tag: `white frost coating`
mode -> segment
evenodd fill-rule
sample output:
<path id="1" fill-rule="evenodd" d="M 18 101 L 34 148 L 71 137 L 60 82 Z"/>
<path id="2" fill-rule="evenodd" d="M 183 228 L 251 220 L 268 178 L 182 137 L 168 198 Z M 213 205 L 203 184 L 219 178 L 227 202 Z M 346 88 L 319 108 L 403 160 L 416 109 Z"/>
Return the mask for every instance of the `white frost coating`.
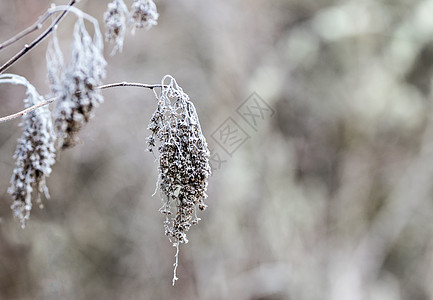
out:
<path id="1" fill-rule="evenodd" d="M 122 51 L 126 31 L 127 27 L 132 26 L 132 33 L 134 33 L 136 28 L 144 28 L 148 30 L 153 26 L 157 25 L 158 16 L 156 4 L 151 0 L 135 0 L 131 7 L 131 14 L 128 10 L 123 0 L 114 0 L 108 4 L 106 12 L 104 14 L 104 21 L 107 30 L 106 35 L 106 40 L 115 44 L 111 54 L 112 55 Z"/>
<path id="2" fill-rule="evenodd" d="M 104 14 L 104 21 L 107 29 L 106 36 L 106 40 L 110 42 L 114 42 L 115 45 L 112 51 L 111 55 L 113 55 L 117 52 L 122 52 L 124 39 L 126 31 L 127 24 L 127 20 L 129 16 L 129 12 L 123 0 L 114 0 L 108 4 L 107 10 Z"/>
<path id="3" fill-rule="evenodd" d="M 209 160 L 210 154 L 206 140 L 202 133 L 199 120 L 193 104 L 172 76 L 167 75 L 162 78 L 161 92 L 158 98 L 158 105 L 147 128 L 153 132 L 147 139 L 149 151 L 153 152 L 154 148 L 158 148 L 159 175 L 158 180 L 163 202 L 160 212 L 166 215 L 164 223 L 165 233 L 176 248 L 173 283 L 177 280 L 176 273 L 178 263 L 179 245 L 188 243 L 187 233 L 191 226 L 200 221 L 196 214 L 197 209 L 204 210 L 207 205 L 203 202 L 207 197 L 206 193 L 208 181 L 211 171 Z"/>
<path id="4" fill-rule="evenodd" d="M 47 198 L 49 198 L 48 189 L 46 185 L 46 179 L 52 171 L 51 167 L 55 161 L 55 149 L 54 145 L 55 139 L 51 117 L 51 114 L 47 106 L 37 109 L 23 116 L 20 126 L 23 127 L 23 134 L 18 140 L 17 148 L 14 157 L 16 160 L 16 166 L 13 173 L 8 191 L 12 196 L 14 201 L 11 206 L 14 216 L 20 220 L 21 227 L 24 228 L 29 217 L 32 206 L 31 195 L 34 188 L 36 188 L 37 198 L 37 202 L 42 206 L 39 194 L 44 193 Z M 0 76 L 0 83 L 6 83 L 26 86 L 27 98 L 24 100 L 26 108 L 40 103 L 44 101 L 33 86 L 23 77 L 13 74 L 4 74 Z"/>
<path id="5" fill-rule="evenodd" d="M 144 28 L 149 29 L 153 26 L 157 25 L 157 22 L 159 15 L 157 12 L 157 8 L 155 4 L 152 0 L 135 0 L 132 5 L 131 8 L 132 13 L 131 13 L 134 26 L 133 30 L 136 28 Z"/>
<path id="6" fill-rule="evenodd" d="M 102 80 L 105 76 L 105 70 L 106 62 L 103 56 L 103 43 L 102 36 L 96 23 L 95 32 L 93 39 L 85 28 L 83 17 L 78 13 L 79 18 L 75 24 L 71 57 L 69 64 L 64 66 L 61 52 L 59 48 L 57 38 L 53 34 L 53 39 L 47 54 L 47 66 L 52 93 L 59 98 L 54 113 L 59 148 L 65 149 L 74 146 L 77 142 L 77 134 L 85 123 L 87 123 L 92 115 L 92 109 L 104 101 L 100 91 L 97 87 L 102 84 Z"/>

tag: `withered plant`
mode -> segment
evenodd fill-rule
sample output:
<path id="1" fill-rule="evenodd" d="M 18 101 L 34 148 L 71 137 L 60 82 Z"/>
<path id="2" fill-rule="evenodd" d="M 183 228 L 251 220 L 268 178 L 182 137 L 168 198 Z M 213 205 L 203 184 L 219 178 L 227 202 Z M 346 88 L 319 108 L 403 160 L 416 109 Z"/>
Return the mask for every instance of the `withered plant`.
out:
<path id="1" fill-rule="evenodd" d="M 106 88 L 136 86 L 160 91 L 157 97 L 156 108 L 148 127 L 151 133 L 147 140 L 149 151 L 156 152 L 159 172 L 158 184 L 163 204 L 160 210 L 165 216 L 164 225 L 165 233 L 176 248 L 173 283 L 177 280 L 176 271 L 178 264 L 179 245 L 188 242 L 186 233 L 192 225 L 198 223 L 197 208 L 204 211 L 208 179 L 211 173 L 209 162 L 209 151 L 194 105 L 173 77 L 169 75 L 163 77 L 161 84 L 146 84 L 125 82 L 104 84 L 106 62 L 103 53 L 104 44 L 97 20 L 73 6 L 79 1 L 71 0 L 67 6 L 53 6 L 33 25 L 0 45 L 0 49 L 15 43 L 28 34 L 41 28 L 44 22 L 52 21 L 48 28 L 30 44 L 25 47 L 0 67 L 0 84 L 14 84 L 26 87 L 25 110 L 0 118 L 0 123 L 22 117 L 23 136 L 19 139 L 15 154 L 16 164 L 11 180 L 11 185 L 8 191 L 13 199 L 11 206 L 14 215 L 19 221 L 22 228 L 26 227 L 34 201 L 42 208 L 41 195 L 49 196 L 46 180 L 51 173 L 51 168 L 55 161 L 56 152 L 71 148 L 77 144 L 79 132 L 91 118 L 96 107 L 103 102 L 102 90 Z M 158 15 L 155 3 L 151 0 L 134 0 L 129 10 L 123 0 L 114 0 L 108 4 L 104 17 L 106 28 L 105 39 L 114 44 L 112 54 L 122 51 L 124 38 L 128 28 L 133 32 L 139 28 L 149 29 L 157 24 Z M 34 86 L 23 77 L 15 74 L 2 74 L 12 65 L 48 36 L 52 37 L 46 53 L 48 78 L 52 94 L 45 97 L 40 96 Z M 65 64 L 56 33 L 57 25 L 68 12 L 75 14 L 76 19 L 69 63 Z M 84 22 L 90 22 L 93 26 L 94 36 L 89 35 Z M 49 109 L 48 104 L 55 102 L 53 110 Z"/>

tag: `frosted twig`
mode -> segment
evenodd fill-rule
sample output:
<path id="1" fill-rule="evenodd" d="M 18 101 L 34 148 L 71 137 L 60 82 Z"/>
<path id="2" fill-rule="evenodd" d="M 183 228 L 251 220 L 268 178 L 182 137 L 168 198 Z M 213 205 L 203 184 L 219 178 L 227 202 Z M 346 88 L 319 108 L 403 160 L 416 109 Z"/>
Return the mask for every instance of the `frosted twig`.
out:
<path id="1" fill-rule="evenodd" d="M 16 113 L 3 117 L 0 118 L 0 123 L 12 120 L 13 119 L 20 117 L 28 113 L 41 107 L 49 104 L 54 102 L 59 99 L 57 98 L 59 97 L 53 97 L 38 104 L 25 109 Z M 102 89 L 106 89 L 116 87 L 139 87 L 152 89 L 161 87 L 161 84 L 150 84 L 134 83 L 124 82 L 121 82 L 117 83 L 113 83 L 102 85 L 97 88 Z"/>
<path id="2" fill-rule="evenodd" d="M 151 89 L 163 87 L 162 86 L 161 84 L 146 84 L 140 83 L 122 82 L 118 82 L 120 83 L 115 83 L 107 84 L 97 87 L 100 89 L 105 89 L 115 87 L 138 87 L 147 88 Z"/>
<path id="3" fill-rule="evenodd" d="M 22 116 L 28 113 L 41 107 L 49 104 L 57 100 L 57 97 L 54 97 L 40 103 L 36 105 L 32 106 L 14 114 L 10 115 L 0 118 L 0 123 L 8 121 Z"/>
<path id="4" fill-rule="evenodd" d="M 178 264 L 179 260 L 179 241 L 175 243 L 174 242 L 173 246 L 176 247 L 175 262 L 173 265 L 174 267 L 173 273 L 172 284 L 174 286 L 176 281 L 178 280 L 177 273 Z"/>
<path id="5" fill-rule="evenodd" d="M 32 49 L 49 35 L 60 21 L 67 13 L 70 7 L 71 8 L 77 1 L 75 0 L 71 0 L 69 4 L 67 6 L 68 9 L 64 9 L 60 16 L 55 20 L 49 28 L 48 28 L 38 37 L 31 43 L 29 45 L 25 45 L 23 49 L 21 50 L 0 67 L 0 74 L 1 74 L 13 64 L 28 52 Z M 57 12 L 57 10 L 53 10 L 49 9 L 47 13 L 53 14 L 53 13 Z M 20 38 L 24 35 L 21 33 L 18 35 L 22 35 L 22 36 L 18 37 Z M 28 32 L 24 34 L 28 34 L 30 32 Z M 8 42 L 11 40 L 7 41 Z"/>
<path id="6" fill-rule="evenodd" d="M 12 37 L 6 41 L 0 44 L 0 50 L 16 42 L 27 35 L 41 28 L 44 22 L 49 19 L 50 16 L 54 14 L 54 12 L 47 11 L 44 15 L 40 16 L 37 22 L 25 29 L 21 32 Z"/>

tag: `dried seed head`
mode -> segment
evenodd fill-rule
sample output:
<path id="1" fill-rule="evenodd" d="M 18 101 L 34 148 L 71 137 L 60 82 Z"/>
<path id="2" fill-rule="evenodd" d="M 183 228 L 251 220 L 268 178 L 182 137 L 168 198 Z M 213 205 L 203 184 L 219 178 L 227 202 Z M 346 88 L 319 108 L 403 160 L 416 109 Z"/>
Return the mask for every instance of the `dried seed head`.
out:
<path id="1" fill-rule="evenodd" d="M 11 206 L 13 213 L 20 221 L 22 228 L 24 228 L 29 217 L 32 206 L 31 195 L 34 188 L 37 195 L 37 202 L 42 207 L 40 196 L 43 192 L 48 199 L 49 195 L 46 185 L 46 178 L 51 174 L 51 167 L 55 161 L 55 149 L 54 145 L 55 139 L 51 117 L 51 114 L 47 106 L 43 106 L 23 116 L 20 126 L 23 127 L 23 135 L 19 138 L 17 148 L 14 157 L 16 160 L 16 165 L 11 180 L 11 185 L 8 190 L 14 200 Z M 24 101 L 27 108 L 41 103 L 45 100 L 39 95 L 34 87 L 23 77 L 12 74 L 5 74 L 0 76 L 0 83 L 10 83 L 24 85 L 27 89 L 26 93 L 27 97 Z"/>
<path id="2" fill-rule="evenodd" d="M 124 37 L 125 37 L 127 16 L 129 16 L 128 10 L 123 0 L 115 0 L 108 4 L 107 10 L 104 14 L 104 19 L 107 30 L 106 35 L 106 40 L 110 42 L 114 42 L 115 46 L 111 54 L 114 55 L 117 51 L 122 52 Z"/>
<path id="3" fill-rule="evenodd" d="M 134 0 L 134 1 L 131 7 L 132 13 L 132 20 L 134 24 L 134 28 L 144 28 L 149 29 L 153 26 L 157 25 L 157 21 L 159 16 L 155 3 L 151 0 Z"/>
<path id="4" fill-rule="evenodd" d="M 166 234 L 177 248 L 180 243 L 188 243 L 186 234 L 190 227 L 199 220 L 196 216 L 197 206 L 201 211 L 207 207 L 204 201 L 207 197 L 206 193 L 208 181 L 211 171 L 209 163 L 209 152 L 206 140 L 202 133 L 198 117 L 193 104 L 186 93 L 177 84 L 173 77 L 166 75 L 162 81 L 162 89 L 158 99 L 158 105 L 147 128 L 153 132 L 147 140 L 148 146 L 151 150 L 155 147 L 155 139 L 159 140 L 159 187 L 163 197 L 164 204 L 160 211 L 167 216 L 164 225 Z M 173 207 L 176 212 L 173 217 L 169 217 L 172 213 Z M 177 255 L 176 257 L 175 270 L 177 266 Z"/>
<path id="5" fill-rule="evenodd" d="M 103 44 L 101 34 L 98 27 L 95 26 L 95 37 L 92 39 L 85 28 L 83 19 L 79 18 L 75 26 L 71 58 L 68 67 L 59 69 L 60 63 L 54 63 L 48 59 L 48 66 L 49 74 L 52 74 L 51 85 L 52 90 L 59 99 L 54 112 L 55 118 L 55 125 L 58 137 L 58 143 L 60 148 L 65 149 L 73 146 L 78 142 L 77 134 L 85 123 L 87 123 L 92 115 L 92 111 L 94 107 L 103 102 L 103 98 L 98 88 L 105 76 L 105 68 L 106 62 L 103 56 Z M 57 46 L 52 46 L 50 57 L 59 57 L 53 50 Z M 52 43 L 57 43 L 54 39 Z"/>

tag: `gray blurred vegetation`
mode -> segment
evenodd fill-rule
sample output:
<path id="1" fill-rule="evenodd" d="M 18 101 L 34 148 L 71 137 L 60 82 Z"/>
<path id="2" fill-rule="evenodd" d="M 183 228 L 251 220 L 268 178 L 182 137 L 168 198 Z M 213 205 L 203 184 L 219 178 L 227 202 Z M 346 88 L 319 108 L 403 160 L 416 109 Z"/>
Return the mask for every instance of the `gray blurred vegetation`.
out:
<path id="1" fill-rule="evenodd" d="M 432 198 L 433 166 L 432 79 L 433 55 L 433 1 L 384 0 L 378 1 L 285 0 L 267 1 L 160 1 L 156 2 L 160 16 L 158 26 L 126 38 L 123 53 L 109 58 L 111 47 L 107 44 L 108 77 L 106 82 L 125 81 L 156 83 L 167 73 L 173 75 L 195 104 L 209 145 L 226 161 L 215 172 L 209 183 L 208 209 L 201 215 L 202 221 L 190 231 L 188 244 L 181 247 L 178 283 L 171 288 L 172 265 L 175 250 L 164 235 L 158 196 L 152 197 L 157 177 L 157 166 L 152 155 L 146 152 L 147 124 L 156 103 L 152 92 L 143 89 L 123 88 L 104 91 L 105 102 L 80 136 L 84 143 L 60 154 L 48 183 L 52 197 L 41 211 L 35 207 L 26 230 L 22 230 L 10 211 L 11 198 L 6 192 L 14 164 L 12 157 L 20 131 L 17 120 L 0 125 L 0 299 L 352 299 L 433 299 L 433 203 Z M 49 6 L 50 1 L 0 1 L 0 40 L 5 40 L 34 22 Z M 48 92 L 44 43 L 7 71 L 25 76 L 44 94 Z M 251 136 L 231 157 L 225 153 L 210 136 L 227 117 L 233 117 Z M 254 91 L 275 110 L 275 115 L 261 121 L 257 132 L 251 129 L 237 116 L 236 109 Z M 22 109 L 23 90 L 17 87 L 0 86 L 0 116 Z M 76 6 L 101 20 L 105 5 L 100 1 L 82 1 Z M 59 26 L 60 43 L 67 49 L 74 19 L 69 15 Z M 23 44 L 18 43 L 1 51 L 2 62 L 15 53 Z"/>

